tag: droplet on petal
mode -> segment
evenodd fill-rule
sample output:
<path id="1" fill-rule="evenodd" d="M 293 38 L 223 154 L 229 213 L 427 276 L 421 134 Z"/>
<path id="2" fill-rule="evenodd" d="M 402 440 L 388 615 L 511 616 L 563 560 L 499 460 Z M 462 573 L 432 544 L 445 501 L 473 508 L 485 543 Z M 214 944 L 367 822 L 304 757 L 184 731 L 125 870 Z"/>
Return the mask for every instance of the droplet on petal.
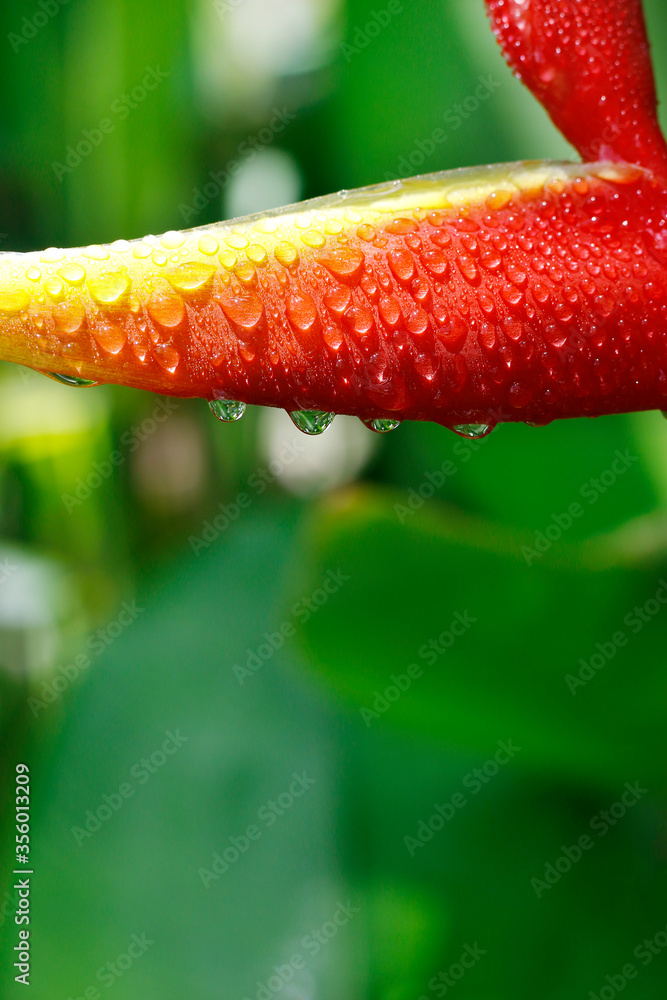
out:
<path id="1" fill-rule="evenodd" d="M 322 411 L 294 411 L 289 414 L 295 426 L 303 433 L 310 436 L 316 436 L 322 434 L 331 424 L 335 417 L 335 413 Z"/>
<path id="2" fill-rule="evenodd" d="M 223 422 L 234 422 L 239 420 L 244 414 L 247 407 L 247 403 L 225 399 L 218 400 L 211 400 L 208 404 L 211 411 L 217 419 Z"/>
<path id="3" fill-rule="evenodd" d="M 184 293 L 192 293 L 200 290 L 211 280 L 216 270 L 213 265 L 199 262 L 189 262 L 176 269 L 172 273 L 167 275 L 167 279 L 175 290 Z"/>
<path id="4" fill-rule="evenodd" d="M 84 379 L 73 376 L 49 372 L 48 375 L 55 380 L 72 387 L 91 387 L 101 384 L 96 381 Z"/>
<path id="5" fill-rule="evenodd" d="M 355 248 L 341 247 L 330 250 L 325 254 L 317 256 L 317 261 L 331 272 L 337 278 L 343 281 L 354 282 L 360 277 L 365 259 L 363 253 Z"/>
<path id="6" fill-rule="evenodd" d="M 128 274 L 122 270 L 115 272 L 105 272 L 88 280 L 88 288 L 93 299 L 100 305 L 111 305 L 117 303 L 130 290 L 131 282 Z"/>
<path id="7" fill-rule="evenodd" d="M 177 295 L 169 291 L 155 291 L 147 303 L 147 311 L 152 320 L 167 329 L 173 329 L 181 323 L 185 314 L 185 306 L 183 300 Z"/>
<path id="8" fill-rule="evenodd" d="M 383 434 L 391 432 L 398 428 L 402 424 L 400 420 L 395 419 L 375 418 L 376 419 L 363 420 L 363 423 L 371 430 L 376 433 Z"/>
<path id="9" fill-rule="evenodd" d="M 480 439 L 485 437 L 493 431 L 495 425 L 479 424 L 464 424 L 462 425 L 456 425 L 451 428 L 454 432 L 460 436 L 471 439 Z"/>

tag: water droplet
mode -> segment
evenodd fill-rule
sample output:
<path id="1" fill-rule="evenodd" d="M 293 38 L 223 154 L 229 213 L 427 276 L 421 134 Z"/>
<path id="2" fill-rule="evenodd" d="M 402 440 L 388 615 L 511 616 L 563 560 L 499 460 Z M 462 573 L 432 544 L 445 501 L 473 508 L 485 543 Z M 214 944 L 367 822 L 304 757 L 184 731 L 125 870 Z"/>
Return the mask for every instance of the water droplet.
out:
<path id="1" fill-rule="evenodd" d="M 276 260 L 285 267 L 292 267 L 299 259 L 299 255 L 295 246 L 291 243 L 287 241 L 283 241 L 276 246 L 274 253 Z"/>
<path id="2" fill-rule="evenodd" d="M 231 271 L 236 267 L 238 260 L 237 256 L 232 250 L 223 250 L 219 255 L 220 262 L 225 269 Z"/>
<path id="3" fill-rule="evenodd" d="M 152 254 L 152 262 L 157 266 L 161 267 L 166 264 L 168 259 L 166 254 L 161 250 L 157 249 Z"/>
<path id="4" fill-rule="evenodd" d="M 66 385 L 73 387 L 92 387 L 100 384 L 99 382 L 80 378 L 73 376 L 50 372 L 44 372 L 51 378 Z"/>
<path id="5" fill-rule="evenodd" d="M 61 266 L 56 273 L 70 284 L 78 285 L 86 278 L 86 270 L 82 265 L 74 261 L 69 261 Z"/>
<path id="6" fill-rule="evenodd" d="M 228 319 L 243 329 L 252 330 L 258 326 L 263 315 L 263 304 L 258 295 L 252 291 L 248 291 L 241 295 L 223 293 L 218 296 L 218 300 Z"/>
<path id="7" fill-rule="evenodd" d="M 212 234 L 206 234 L 201 236 L 198 242 L 198 250 L 203 254 L 211 256 L 217 253 L 219 249 L 219 242 Z"/>
<path id="8" fill-rule="evenodd" d="M 397 327 L 401 321 L 402 315 L 401 309 L 398 301 L 395 297 L 391 296 L 381 300 L 379 306 L 379 311 L 382 321 L 391 329 Z"/>
<path id="9" fill-rule="evenodd" d="M 422 261 L 425 267 L 432 273 L 439 276 L 443 276 L 447 270 L 448 264 L 447 259 L 442 251 L 438 249 L 424 251 L 421 256 Z"/>
<path id="10" fill-rule="evenodd" d="M 245 261 L 236 269 L 235 274 L 238 279 L 243 283 L 248 286 L 252 284 L 256 276 L 256 270 L 254 265 L 249 261 Z"/>
<path id="11" fill-rule="evenodd" d="M 93 336 L 98 345 L 106 352 L 113 355 L 119 354 L 123 349 L 127 340 L 127 335 L 125 329 L 121 326 L 108 320 L 100 319 L 92 329 Z"/>
<path id="12" fill-rule="evenodd" d="M 349 287 L 341 285 L 329 292 L 325 298 L 325 303 L 329 310 L 339 317 L 345 312 L 351 303 L 352 293 Z"/>
<path id="13" fill-rule="evenodd" d="M 62 298 L 64 291 L 64 287 L 62 283 L 59 279 L 49 279 L 44 284 L 45 291 L 55 300 Z"/>
<path id="14" fill-rule="evenodd" d="M 362 240 L 367 242 L 371 242 L 374 238 L 376 234 L 372 226 L 365 224 L 357 228 L 357 236 Z"/>
<path id="15" fill-rule="evenodd" d="M 106 248 L 98 245 L 92 245 L 82 250 L 82 255 L 90 259 L 100 260 L 100 261 L 109 259 L 109 253 Z"/>
<path id="16" fill-rule="evenodd" d="M 475 283 L 480 279 L 479 271 L 475 263 L 471 258 L 464 255 L 460 255 L 457 260 L 459 268 L 464 278 L 470 283 Z"/>
<path id="17" fill-rule="evenodd" d="M 189 262 L 174 270 L 172 273 L 167 275 L 167 279 L 174 289 L 181 292 L 188 293 L 196 292 L 205 286 L 212 278 L 215 273 L 215 267 L 210 264 L 195 262 Z"/>
<path id="18" fill-rule="evenodd" d="M 294 424 L 301 432 L 310 436 L 316 436 L 321 434 L 330 426 L 334 419 L 336 413 L 321 411 L 294 411 L 289 414 Z"/>
<path id="19" fill-rule="evenodd" d="M 225 237 L 225 241 L 228 246 L 234 249 L 243 249 L 248 246 L 248 240 L 244 235 L 232 233 Z"/>
<path id="20" fill-rule="evenodd" d="M 177 327 L 183 320 L 185 313 L 185 308 L 182 298 L 168 291 L 155 291 L 147 303 L 147 310 L 152 320 L 163 327 L 170 329 Z"/>
<path id="21" fill-rule="evenodd" d="M 153 248 L 148 244 L 142 241 L 134 245 L 132 250 L 133 256 L 137 259 L 145 259 L 149 257 L 153 251 Z"/>
<path id="22" fill-rule="evenodd" d="M 451 428 L 457 435 L 470 439 L 480 439 L 485 437 L 492 432 L 495 426 L 484 424 L 464 424 L 460 425 L 456 425 Z"/>
<path id="23" fill-rule="evenodd" d="M 25 275 L 28 280 L 33 281 L 39 281 L 41 277 L 41 270 L 33 265 L 26 270 Z"/>
<path id="24" fill-rule="evenodd" d="M 377 418 L 375 419 L 363 420 L 363 423 L 371 430 L 376 433 L 383 434 L 391 432 L 398 428 L 401 424 L 401 420 L 393 419 Z"/>
<path id="25" fill-rule="evenodd" d="M 165 249 L 172 250 L 177 249 L 183 246 L 185 242 L 185 237 L 181 232 L 175 231 L 169 231 L 160 237 L 160 243 Z"/>
<path id="26" fill-rule="evenodd" d="M 388 253 L 388 260 L 390 268 L 397 279 L 402 282 L 407 283 L 413 279 L 415 271 L 414 264 L 411 254 L 405 250 L 395 250 Z"/>
<path id="27" fill-rule="evenodd" d="M 302 333 L 308 333 L 313 327 L 316 322 L 318 316 L 317 307 L 312 297 L 304 293 L 300 295 L 292 295 L 287 304 L 287 313 L 290 320 L 295 327 Z"/>
<path id="28" fill-rule="evenodd" d="M 82 326 L 85 316 L 85 310 L 82 304 L 71 300 L 60 303 L 53 308 L 53 319 L 58 329 L 65 333 L 72 334 L 77 332 Z"/>
<path id="29" fill-rule="evenodd" d="M 344 281 L 356 281 L 361 274 L 365 258 L 363 253 L 358 249 L 346 247 L 339 247 L 317 257 L 318 262 L 325 267 L 337 278 Z"/>
<path id="30" fill-rule="evenodd" d="M 209 401 L 208 406 L 215 417 L 222 422 L 234 422 L 239 420 L 244 414 L 247 407 L 247 403 L 225 399 Z"/>
<path id="31" fill-rule="evenodd" d="M 267 259 L 267 253 L 265 248 L 259 244 L 252 244 L 247 248 L 246 253 L 247 257 L 253 264 L 262 265 L 266 263 Z"/>
<path id="32" fill-rule="evenodd" d="M 119 301 L 128 291 L 131 285 L 131 281 L 127 273 L 123 271 L 106 272 L 88 280 L 88 287 L 91 295 L 96 302 L 101 305 L 110 305 Z"/>
<path id="33" fill-rule="evenodd" d="M 62 249 L 51 247 L 44 250 L 40 257 L 40 260 L 45 263 L 54 263 L 63 260 L 65 255 Z"/>
<path id="34" fill-rule="evenodd" d="M 407 218 L 400 217 L 389 222 L 385 229 L 386 232 L 396 235 L 401 235 L 409 233 L 416 232 L 418 228 L 417 224 L 413 221 Z"/>

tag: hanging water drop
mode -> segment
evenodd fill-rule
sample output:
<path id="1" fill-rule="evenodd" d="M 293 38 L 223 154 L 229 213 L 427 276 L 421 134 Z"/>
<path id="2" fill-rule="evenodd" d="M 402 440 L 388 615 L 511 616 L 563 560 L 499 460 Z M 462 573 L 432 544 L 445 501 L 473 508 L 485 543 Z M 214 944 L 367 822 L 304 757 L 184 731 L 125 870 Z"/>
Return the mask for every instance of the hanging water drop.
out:
<path id="1" fill-rule="evenodd" d="M 397 419 L 393 419 L 375 418 L 377 419 L 363 420 L 363 423 L 371 430 L 376 433 L 385 434 L 393 431 L 399 427 L 401 423 L 401 421 Z"/>
<path id="2" fill-rule="evenodd" d="M 316 436 L 321 434 L 330 426 L 334 419 L 336 413 L 321 411 L 294 411 L 289 414 L 295 426 L 303 433 L 312 436 Z"/>
<path id="3" fill-rule="evenodd" d="M 460 436 L 470 439 L 480 439 L 485 437 L 492 432 L 494 426 L 485 424 L 464 424 L 453 426 L 451 429 Z"/>
<path id="4" fill-rule="evenodd" d="M 222 399 L 220 400 L 211 400 L 208 404 L 211 411 L 216 418 L 223 422 L 234 422 L 240 419 L 244 415 L 247 404 L 243 402 Z"/>
<path id="5" fill-rule="evenodd" d="M 73 376 L 62 374 L 49 372 L 45 372 L 46 375 L 54 380 L 71 387 L 91 387 L 101 384 L 96 381 L 84 379 Z"/>

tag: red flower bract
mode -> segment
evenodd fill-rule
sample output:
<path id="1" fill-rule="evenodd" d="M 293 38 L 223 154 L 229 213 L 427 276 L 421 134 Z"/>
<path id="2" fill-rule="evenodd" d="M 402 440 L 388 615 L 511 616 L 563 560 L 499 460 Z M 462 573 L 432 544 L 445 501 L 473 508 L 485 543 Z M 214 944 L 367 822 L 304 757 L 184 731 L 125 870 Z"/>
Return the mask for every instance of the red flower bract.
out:
<path id="1" fill-rule="evenodd" d="M 487 0 L 493 26 L 509 61 L 589 164 L 531 163 L 438 174 L 317 200 L 265 215 L 129 243 L 0 257 L 0 356 L 79 379 L 120 383 L 170 394 L 277 406 L 289 410 L 355 414 L 367 421 L 429 420 L 479 433 L 506 419 L 545 423 L 554 418 L 667 407 L 667 150 L 657 124 L 653 79 L 639 0 Z M 241 409 L 215 407 L 223 417 Z"/>

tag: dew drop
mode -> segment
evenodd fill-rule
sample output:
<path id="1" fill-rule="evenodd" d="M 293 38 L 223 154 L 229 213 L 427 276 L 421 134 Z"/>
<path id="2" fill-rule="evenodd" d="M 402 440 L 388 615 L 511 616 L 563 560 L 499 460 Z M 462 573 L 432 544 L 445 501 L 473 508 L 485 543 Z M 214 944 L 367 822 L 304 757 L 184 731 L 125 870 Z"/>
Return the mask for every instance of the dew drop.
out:
<path id="1" fill-rule="evenodd" d="M 185 237 L 181 232 L 175 231 L 169 231 L 160 238 L 161 245 L 166 249 L 171 250 L 177 249 L 183 246 L 185 242 Z"/>
<path id="2" fill-rule="evenodd" d="M 147 311 L 152 320 L 167 329 L 173 329 L 181 323 L 185 314 L 185 308 L 182 298 L 168 291 L 155 291 L 147 303 Z"/>
<path id="3" fill-rule="evenodd" d="M 88 258 L 101 261 L 109 259 L 109 253 L 106 248 L 98 245 L 92 245 L 82 250 L 82 255 Z"/>
<path id="4" fill-rule="evenodd" d="M 77 332 L 82 326 L 85 316 L 85 310 L 82 304 L 71 300 L 60 303 L 53 308 L 53 317 L 57 328 L 65 333 L 72 334 Z"/>
<path id="5" fill-rule="evenodd" d="M 189 262 L 174 270 L 171 274 L 167 274 L 167 279 L 175 290 L 184 293 L 192 293 L 200 290 L 211 280 L 216 270 L 214 265 L 196 262 Z"/>
<path id="6" fill-rule="evenodd" d="M 40 260 L 45 263 L 53 263 L 58 262 L 64 259 L 65 255 L 62 249 L 51 247 L 44 250 L 40 257 Z"/>
<path id="7" fill-rule="evenodd" d="M 82 265 L 74 261 L 71 261 L 64 264 L 58 269 L 56 273 L 70 284 L 77 285 L 82 283 L 86 276 L 86 270 Z"/>
<path id="8" fill-rule="evenodd" d="M 402 421 L 395 419 L 376 418 L 362 421 L 369 429 L 378 434 L 385 434 L 393 431 L 399 427 Z"/>
<path id="9" fill-rule="evenodd" d="M 340 318 L 350 305 L 352 297 L 352 291 L 346 286 L 339 286 L 327 294 L 325 298 L 325 303 L 331 312 Z"/>
<path id="10" fill-rule="evenodd" d="M 92 387 L 101 384 L 97 381 L 84 379 L 73 376 L 52 372 L 48 372 L 47 375 L 51 378 L 65 385 L 73 387 Z"/>
<path id="11" fill-rule="evenodd" d="M 28 280 L 33 281 L 39 281 L 41 277 L 41 270 L 33 265 L 26 270 L 25 275 Z"/>
<path id="12" fill-rule="evenodd" d="M 414 276 L 415 271 L 414 264 L 411 254 L 404 250 L 395 250 L 388 253 L 388 260 L 391 271 L 399 281 L 406 283 L 410 282 Z"/>
<path id="13" fill-rule="evenodd" d="M 392 296 L 381 299 L 379 306 L 379 311 L 382 321 L 391 329 L 397 327 L 401 321 L 402 315 L 400 306 L 398 300 Z"/>
<path id="14" fill-rule="evenodd" d="M 92 332 L 94 339 L 101 348 L 108 353 L 114 355 L 119 354 L 125 346 L 127 339 L 127 335 L 125 329 L 117 324 L 106 320 L 101 320 L 93 327 Z"/>
<path id="15" fill-rule="evenodd" d="M 139 242 L 133 246 L 132 254 L 137 259 L 145 259 L 149 257 L 153 251 L 153 248 L 148 244 L 144 242 Z"/>
<path id="16" fill-rule="evenodd" d="M 339 247 L 317 257 L 318 263 L 325 267 L 339 280 L 350 282 L 358 280 L 362 271 L 365 258 L 363 253 L 358 249 L 347 247 Z"/>
<path id="17" fill-rule="evenodd" d="M 336 413 L 321 411 L 294 411 L 289 414 L 294 424 L 298 430 L 307 435 L 312 436 L 316 436 L 321 434 L 330 426 L 334 419 Z"/>
<path id="18" fill-rule="evenodd" d="M 274 253 L 276 260 L 285 267 L 293 266 L 299 259 L 299 255 L 295 246 L 291 243 L 287 241 L 281 241 L 276 247 Z"/>
<path id="19" fill-rule="evenodd" d="M 219 249 L 219 241 L 213 236 L 209 234 L 202 235 L 198 242 L 198 250 L 203 254 L 211 256 L 217 253 Z"/>
<path id="20" fill-rule="evenodd" d="M 304 294 L 291 296 L 287 304 L 287 313 L 292 324 L 302 333 L 308 333 L 314 326 L 318 317 L 317 307 L 312 297 L 304 293 Z"/>
<path id="21" fill-rule="evenodd" d="M 215 417 L 222 422 L 234 422 L 239 420 L 244 414 L 247 407 L 247 403 L 225 399 L 218 400 L 212 400 L 208 402 L 208 406 Z"/>
<path id="22" fill-rule="evenodd" d="M 245 249 L 248 245 L 248 241 L 246 237 L 240 234 L 236 234 L 232 233 L 225 238 L 225 241 L 228 246 L 234 249 Z"/>
<path id="23" fill-rule="evenodd" d="M 259 244 L 252 244 L 247 248 L 246 253 L 247 257 L 253 264 L 262 265 L 266 263 L 267 259 L 267 253 L 265 248 Z"/>
<path id="24" fill-rule="evenodd" d="M 451 428 L 456 434 L 462 437 L 470 439 L 480 439 L 489 435 L 495 427 L 493 425 L 483 424 L 463 424 L 461 425 L 456 425 Z"/>
<path id="25" fill-rule="evenodd" d="M 88 287 L 91 295 L 96 302 L 101 305 L 111 305 L 119 301 L 128 291 L 131 285 L 131 281 L 127 273 L 123 271 L 106 272 L 88 280 Z"/>

